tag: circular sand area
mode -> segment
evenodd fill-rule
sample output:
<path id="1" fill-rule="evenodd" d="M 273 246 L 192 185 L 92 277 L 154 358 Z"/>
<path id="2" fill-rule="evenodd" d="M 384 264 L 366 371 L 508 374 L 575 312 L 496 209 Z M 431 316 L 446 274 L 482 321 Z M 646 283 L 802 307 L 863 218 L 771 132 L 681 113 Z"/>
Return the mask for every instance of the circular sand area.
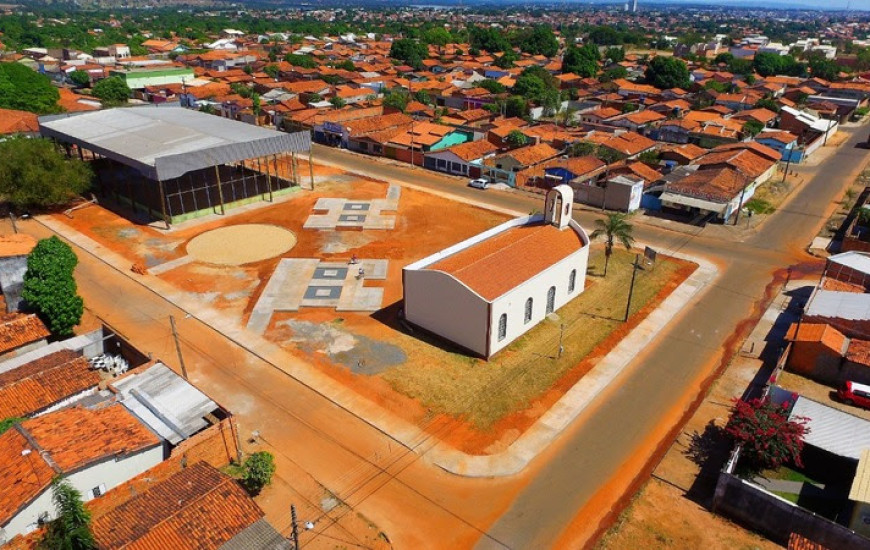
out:
<path id="1" fill-rule="evenodd" d="M 240 265 L 260 261 L 278 256 L 292 249 L 298 241 L 293 232 L 278 226 L 262 224 L 244 224 L 224 227 L 205 232 L 193 238 L 187 245 L 187 254 L 197 261 L 220 265 Z"/>

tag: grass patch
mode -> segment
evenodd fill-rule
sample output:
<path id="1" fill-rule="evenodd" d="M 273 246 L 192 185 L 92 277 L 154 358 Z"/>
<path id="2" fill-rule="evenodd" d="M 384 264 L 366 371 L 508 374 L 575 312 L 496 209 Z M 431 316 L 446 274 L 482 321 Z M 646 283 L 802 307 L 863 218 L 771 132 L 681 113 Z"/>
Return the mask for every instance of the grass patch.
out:
<path id="1" fill-rule="evenodd" d="M 758 198 L 753 198 L 744 205 L 749 210 L 754 214 L 768 214 L 773 213 L 776 209 L 770 202 L 764 199 Z"/>
<path id="2" fill-rule="evenodd" d="M 767 470 L 762 472 L 761 476 L 767 479 L 774 480 L 781 480 L 801 482 L 817 484 L 818 482 L 798 471 L 784 466 L 776 470 Z"/>
<path id="3" fill-rule="evenodd" d="M 622 249 L 613 251 L 607 278 L 600 277 L 604 260 L 603 251 L 597 248 L 589 263 L 591 269 L 597 276 L 588 276 L 585 291 L 557 312 L 559 321 L 544 320 L 489 361 L 482 361 L 426 342 L 414 336 L 398 333 L 396 344 L 403 348 L 413 360 L 384 372 L 381 376 L 397 391 L 420 401 L 434 414 L 442 413 L 465 419 L 479 430 L 487 430 L 505 416 L 528 407 L 534 400 L 551 388 L 564 374 L 577 365 L 600 343 L 615 331 L 624 327 L 623 318 L 635 254 Z M 686 266 L 685 262 L 660 257 L 656 267 L 638 272 L 632 306 L 632 315 L 645 306 Z M 561 324 L 564 324 L 563 355 L 557 358 Z"/>

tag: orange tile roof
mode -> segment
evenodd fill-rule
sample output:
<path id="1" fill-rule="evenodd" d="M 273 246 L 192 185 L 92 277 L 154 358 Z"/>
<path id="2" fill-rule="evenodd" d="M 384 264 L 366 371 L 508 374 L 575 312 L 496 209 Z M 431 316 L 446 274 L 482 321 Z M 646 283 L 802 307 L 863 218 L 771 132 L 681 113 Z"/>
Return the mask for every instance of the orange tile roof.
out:
<path id="1" fill-rule="evenodd" d="M 5 524 L 30 502 L 49 486 L 53 477 L 57 474 L 39 455 L 39 451 L 31 446 L 17 428 L 12 427 L 0 436 L 0 485 L 3 489 L 0 493 L 0 525 Z M 22 451 L 29 451 L 29 454 L 22 455 Z"/>
<path id="2" fill-rule="evenodd" d="M 461 159 L 467 162 L 479 159 L 490 153 L 496 152 L 499 148 L 486 140 L 478 140 L 455 145 L 445 149 L 441 149 L 432 153 L 438 153 L 448 151 L 454 154 Z"/>
<path id="3" fill-rule="evenodd" d="M 67 88 L 58 88 L 60 98 L 57 105 L 61 106 L 66 112 L 77 112 L 98 110 L 99 107 L 92 105 L 81 103 L 80 100 L 86 99 L 96 101 L 94 98 L 89 98 L 78 94 Z"/>
<path id="4" fill-rule="evenodd" d="M 822 544 L 815 542 L 810 539 L 796 533 L 791 533 L 789 537 L 787 549 L 790 550 L 829 550 L 828 547 L 822 545 Z"/>
<path id="5" fill-rule="evenodd" d="M 492 301 L 556 263 L 585 246 L 580 237 L 572 228 L 561 230 L 549 224 L 537 223 L 507 229 L 481 242 L 459 251 L 428 266 L 427 269 L 440 271 L 450 274 L 488 301 Z"/>
<path id="6" fill-rule="evenodd" d="M 846 353 L 846 359 L 851 362 L 862 365 L 870 366 L 870 341 L 852 339 L 849 343 Z M 841 347 L 836 350 L 839 351 Z"/>
<path id="7" fill-rule="evenodd" d="M 539 144 L 533 145 L 516 149 L 505 154 L 515 159 L 520 165 L 526 166 L 530 166 L 559 155 L 559 151 L 544 142 Z"/>
<path id="8" fill-rule="evenodd" d="M 159 438 L 120 404 L 115 404 L 95 411 L 75 406 L 28 420 L 21 424 L 22 428 L 29 432 L 36 444 L 50 454 L 52 460 L 62 471 L 67 472 L 108 457 L 141 451 L 161 444 Z"/>
<path id="9" fill-rule="evenodd" d="M 5 353 L 48 337 L 50 333 L 40 319 L 34 314 L 26 314 L 14 312 L 0 316 L 0 354 Z"/>
<path id="10" fill-rule="evenodd" d="M 0 257 L 6 257 L 28 255 L 36 245 L 37 242 L 35 238 L 29 235 L 21 233 L 16 234 L 0 235 Z"/>
<path id="11" fill-rule="evenodd" d="M 715 149 L 708 154 L 693 163 L 703 167 L 707 166 L 722 165 L 730 167 L 737 170 L 751 179 L 757 178 L 770 168 L 776 161 L 770 159 L 762 156 L 748 148 L 719 150 Z"/>
<path id="12" fill-rule="evenodd" d="M 674 183 L 667 186 L 667 191 L 717 202 L 726 202 L 732 199 L 751 181 L 736 170 L 729 167 L 724 167 L 697 171 L 692 174 Z"/>
<path id="13" fill-rule="evenodd" d="M 36 114 L 25 111 L 6 109 L 0 109 L 0 135 L 20 133 L 35 133 L 39 132 L 38 118 Z"/>
<path id="14" fill-rule="evenodd" d="M 86 358 L 70 350 L 61 350 L 19 367 L 0 374 L 0 418 L 28 416 L 42 410 L 51 405 L 97 385 L 100 381 L 100 374 L 90 367 Z"/>
<path id="15" fill-rule="evenodd" d="M 264 513 L 235 481 L 203 461 L 182 470 L 93 521 L 92 530 L 99 547 L 129 550 L 216 550 L 243 530 L 263 517 Z"/>
<path id="16" fill-rule="evenodd" d="M 351 137 L 356 137 L 363 136 L 369 133 L 386 130 L 392 127 L 397 127 L 412 124 L 414 119 L 400 112 L 357 119 L 350 122 L 343 123 L 347 128 Z"/>

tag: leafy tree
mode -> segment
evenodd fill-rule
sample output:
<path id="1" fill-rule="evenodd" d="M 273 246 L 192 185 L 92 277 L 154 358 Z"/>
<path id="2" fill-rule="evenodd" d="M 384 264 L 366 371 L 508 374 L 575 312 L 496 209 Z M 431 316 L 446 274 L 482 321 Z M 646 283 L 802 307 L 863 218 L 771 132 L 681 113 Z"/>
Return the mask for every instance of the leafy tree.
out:
<path id="1" fill-rule="evenodd" d="M 346 59 L 340 63 L 336 64 L 335 68 L 352 72 L 356 70 L 356 66 L 354 64 L 350 59 Z"/>
<path id="2" fill-rule="evenodd" d="M 504 113 L 506 117 L 526 117 L 529 113 L 529 108 L 527 100 L 523 96 L 513 95 L 506 100 L 504 107 Z"/>
<path id="3" fill-rule="evenodd" d="M 515 63 L 519 58 L 517 54 L 510 48 L 495 60 L 494 65 L 500 68 L 507 69 L 513 67 Z"/>
<path id="4" fill-rule="evenodd" d="M 76 159 L 68 159 L 62 154 L 58 152 L 50 141 L 42 139 L 9 138 L 0 143 L 0 197 L 17 209 L 22 210 L 63 205 L 90 187 L 92 174 L 88 165 Z"/>
<path id="5" fill-rule="evenodd" d="M 533 65 L 524 70 L 517 78 L 514 87 L 511 89 L 514 94 L 522 96 L 529 100 L 536 101 L 540 101 L 548 91 L 553 90 L 558 91 L 558 86 L 554 77 L 545 68 L 535 65 Z"/>
<path id="6" fill-rule="evenodd" d="M 763 123 L 753 120 L 749 120 L 743 125 L 742 132 L 746 135 L 753 137 L 760 133 L 764 127 Z"/>
<path id="7" fill-rule="evenodd" d="M 604 55 L 604 59 L 609 59 L 611 63 L 617 63 L 621 62 L 625 60 L 625 52 L 623 48 L 619 47 L 612 47 L 607 49 Z"/>
<path id="8" fill-rule="evenodd" d="M 642 152 L 638 157 L 638 160 L 647 164 L 653 165 L 657 165 L 661 158 L 661 152 L 654 150 Z"/>
<path id="9" fill-rule="evenodd" d="M 638 110 L 638 105 L 633 103 L 624 103 L 622 106 L 622 112 L 624 113 L 628 113 L 633 112 Z"/>
<path id="10" fill-rule="evenodd" d="M 756 54 L 753 62 L 753 66 L 756 72 L 764 77 L 777 75 L 802 76 L 806 75 L 806 65 L 797 61 L 793 56 L 787 55 L 782 56 L 774 53 L 761 52 Z"/>
<path id="11" fill-rule="evenodd" d="M 279 69 L 277 65 L 271 65 L 271 64 L 264 67 L 263 71 L 273 79 L 277 79 L 279 73 Z"/>
<path id="12" fill-rule="evenodd" d="M 717 65 L 723 63 L 729 66 L 735 58 L 734 55 L 728 52 L 724 52 L 719 54 L 714 58 L 713 63 Z"/>
<path id="13" fill-rule="evenodd" d="M 606 70 L 604 74 L 600 78 L 601 83 L 610 82 L 614 80 L 625 78 L 628 76 L 628 71 L 624 66 L 616 65 Z"/>
<path id="14" fill-rule="evenodd" d="M 81 88 L 88 86 L 90 83 L 90 77 L 88 73 L 84 71 L 78 70 L 73 70 L 69 75 L 70 80 L 76 87 Z"/>
<path id="15" fill-rule="evenodd" d="M 404 113 L 408 103 L 408 96 L 407 94 L 397 90 L 392 90 L 383 98 L 383 105 L 386 107 L 392 107 Z"/>
<path id="16" fill-rule="evenodd" d="M 1 434 L 7 431 L 15 425 L 20 423 L 27 419 L 20 417 L 8 417 L 0 420 L 0 434 Z"/>
<path id="17" fill-rule="evenodd" d="M 603 219 L 596 219 L 595 223 L 597 227 L 590 236 L 590 239 L 596 239 L 603 236 L 605 239 L 605 259 L 604 276 L 606 277 L 610 257 L 612 256 L 615 241 L 619 241 L 627 250 L 630 250 L 634 243 L 634 237 L 632 236 L 633 226 L 628 221 L 629 215 L 617 212 L 615 213 L 610 213 Z"/>
<path id="18" fill-rule="evenodd" d="M 425 43 L 437 46 L 441 48 L 452 42 L 453 40 L 451 33 L 442 27 L 434 27 L 427 30 L 423 34 L 422 39 Z"/>
<path id="19" fill-rule="evenodd" d="M 309 69 L 315 69 L 318 65 L 316 61 L 312 56 L 289 53 L 283 57 L 284 61 L 294 66 Z"/>
<path id="20" fill-rule="evenodd" d="M 592 29 L 589 33 L 586 41 L 598 45 L 613 45 L 622 44 L 623 40 L 619 31 L 609 26 L 599 26 Z"/>
<path id="21" fill-rule="evenodd" d="M 57 517 L 49 523 L 45 532 L 39 543 L 39 548 L 47 550 L 90 550 L 98 548 L 90 526 L 91 514 L 84 506 L 80 492 L 69 484 L 68 480 L 58 477 L 52 483 L 52 497 Z"/>
<path id="22" fill-rule="evenodd" d="M 259 94 L 253 93 L 251 97 L 252 101 L 252 111 L 255 116 L 260 116 L 262 108 Z"/>
<path id="23" fill-rule="evenodd" d="M 562 68 L 562 73 L 573 73 L 585 78 L 594 77 L 598 71 L 599 51 L 593 44 L 586 44 L 582 48 L 570 47 L 566 50 L 563 57 Z"/>
<path id="24" fill-rule="evenodd" d="M 788 413 L 789 403 L 785 402 L 780 405 L 773 404 L 769 398 L 763 399 L 756 398 L 749 400 L 736 400 L 731 416 L 725 428 L 726 434 L 736 443 L 742 445 L 741 468 L 750 474 L 757 473 L 767 469 L 776 469 L 784 464 L 789 463 L 801 466 L 801 454 L 804 443 L 804 438 L 808 431 L 805 418 L 796 418 L 790 421 Z"/>
<path id="25" fill-rule="evenodd" d="M 513 130 L 505 137 L 505 142 L 512 147 L 520 147 L 526 145 L 528 142 L 528 137 L 519 130 Z"/>
<path id="26" fill-rule="evenodd" d="M 423 104 L 428 105 L 432 103 L 431 97 L 427 91 L 423 90 L 419 90 L 413 94 L 414 100 Z"/>
<path id="27" fill-rule="evenodd" d="M 346 105 L 346 101 L 342 98 L 338 96 L 334 96 L 329 100 L 332 105 L 337 109 L 339 109 L 345 106 Z"/>
<path id="28" fill-rule="evenodd" d="M 18 63 L 0 63 L 0 108 L 23 110 L 43 114 L 59 112 L 60 108 L 57 104 L 59 97 L 59 93 L 46 76 L 38 73 Z"/>
<path id="29" fill-rule="evenodd" d="M 839 66 L 833 61 L 819 55 L 820 56 L 813 56 L 809 62 L 809 66 L 812 76 L 826 80 L 835 80 L 840 72 Z"/>
<path id="30" fill-rule="evenodd" d="M 779 105 L 773 100 L 769 98 L 764 98 L 760 100 L 755 104 L 755 108 L 763 108 L 771 111 L 775 113 L 779 113 L 780 109 Z"/>
<path id="31" fill-rule="evenodd" d="M 251 454 L 245 461 L 242 467 L 243 471 L 241 481 L 242 485 L 247 489 L 250 494 L 255 495 L 259 494 L 264 486 L 271 484 L 271 480 L 276 468 L 273 455 L 265 450 Z"/>
<path id="32" fill-rule="evenodd" d="M 104 106 L 116 106 L 126 103 L 131 94 L 131 90 L 123 79 L 117 76 L 113 76 L 100 80 L 93 86 L 92 91 L 93 95 L 101 100 Z"/>
<path id="33" fill-rule="evenodd" d="M 688 88 L 691 83 L 687 66 L 682 60 L 673 57 L 657 56 L 650 61 L 645 72 L 646 81 L 659 89 L 680 88 Z"/>
<path id="34" fill-rule="evenodd" d="M 250 64 L 246 64 L 243 68 L 243 72 L 248 75 L 252 75 L 253 73 L 253 68 Z"/>
<path id="35" fill-rule="evenodd" d="M 73 327 L 80 322 L 83 312 L 83 301 L 77 294 L 77 288 L 73 273 L 78 260 L 75 254 L 69 246 L 55 236 L 38 242 L 28 257 L 22 293 L 22 297 L 28 308 L 36 312 L 54 335 L 58 337 L 67 337 L 73 334 Z"/>
<path id="36" fill-rule="evenodd" d="M 391 46 L 390 53 L 390 57 L 410 66 L 417 68 L 422 66 L 422 60 L 428 58 L 428 49 L 426 45 L 415 40 L 409 39 L 394 40 Z"/>
<path id="37" fill-rule="evenodd" d="M 501 31 L 492 27 L 486 27 L 474 26 L 469 31 L 469 38 L 471 49 L 479 51 L 484 50 L 490 53 L 496 53 L 505 51 L 510 49 L 510 43 Z M 473 53 L 471 55 L 479 55 Z"/>
<path id="38" fill-rule="evenodd" d="M 728 64 L 728 70 L 734 74 L 749 75 L 754 71 L 754 60 L 735 58 Z"/>
<path id="39" fill-rule="evenodd" d="M 587 142 L 577 142 L 572 145 L 570 149 L 570 155 L 574 157 L 587 156 L 593 156 L 597 154 L 598 146 L 593 143 Z"/>
<path id="40" fill-rule="evenodd" d="M 523 52 L 535 55 L 543 55 L 549 57 L 555 56 L 559 49 L 559 45 L 551 27 L 543 25 L 536 25 L 529 30 L 519 33 L 517 37 L 516 45 Z"/>
<path id="41" fill-rule="evenodd" d="M 486 79 L 476 83 L 477 86 L 485 89 L 494 94 L 500 94 L 506 92 L 507 88 L 502 84 L 495 80 L 491 79 Z"/>

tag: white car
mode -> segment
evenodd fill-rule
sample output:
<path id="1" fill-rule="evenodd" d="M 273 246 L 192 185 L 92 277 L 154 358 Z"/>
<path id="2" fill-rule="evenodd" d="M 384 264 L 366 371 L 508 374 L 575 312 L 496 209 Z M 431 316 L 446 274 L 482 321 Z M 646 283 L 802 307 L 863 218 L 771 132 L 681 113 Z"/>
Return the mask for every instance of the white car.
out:
<path id="1" fill-rule="evenodd" d="M 477 178 L 479 179 L 474 179 L 470 181 L 468 185 L 474 188 L 482 189 L 484 190 L 488 188 L 490 184 L 489 180 L 485 178 Z"/>

